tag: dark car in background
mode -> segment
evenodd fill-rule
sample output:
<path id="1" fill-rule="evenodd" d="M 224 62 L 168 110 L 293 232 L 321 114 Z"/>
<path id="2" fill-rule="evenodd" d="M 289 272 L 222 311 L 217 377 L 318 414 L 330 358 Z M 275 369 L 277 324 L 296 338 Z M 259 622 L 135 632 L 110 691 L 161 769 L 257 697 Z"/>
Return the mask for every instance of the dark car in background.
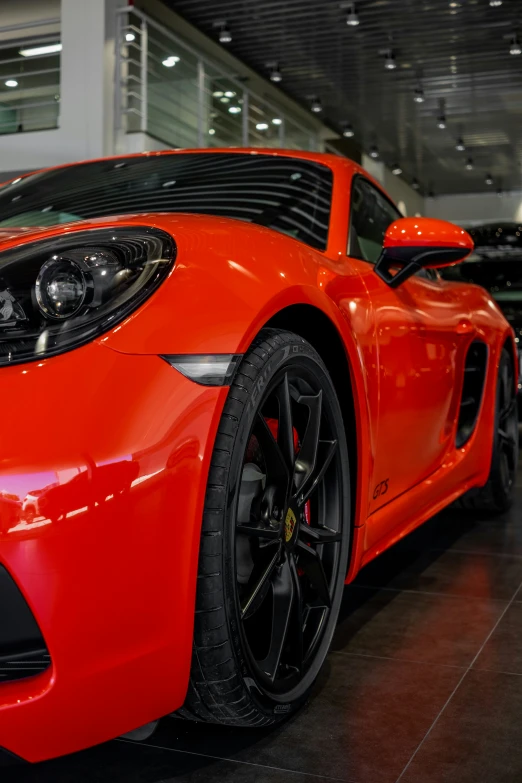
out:
<path id="1" fill-rule="evenodd" d="M 474 252 L 462 263 L 439 270 L 443 277 L 450 280 L 478 284 L 487 289 L 495 300 L 514 330 L 519 351 L 519 368 L 522 368 L 522 225 L 515 222 L 494 222 L 475 226 L 467 229 L 475 243 Z M 522 412 L 522 394 L 519 393 L 519 412 Z M 519 376 L 519 390 L 522 389 L 522 372 Z"/>

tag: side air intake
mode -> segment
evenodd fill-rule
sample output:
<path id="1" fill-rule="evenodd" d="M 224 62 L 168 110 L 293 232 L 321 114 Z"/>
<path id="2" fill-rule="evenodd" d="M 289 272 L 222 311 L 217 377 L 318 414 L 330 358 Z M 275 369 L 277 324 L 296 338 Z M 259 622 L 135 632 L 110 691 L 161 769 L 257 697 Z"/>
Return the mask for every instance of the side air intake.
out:
<path id="1" fill-rule="evenodd" d="M 456 438 L 456 445 L 459 449 L 469 440 L 475 428 L 482 398 L 487 367 L 488 349 L 487 345 L 480 341 L 475 341 L 469 347 L 465 362 L 463 386 Z"/>

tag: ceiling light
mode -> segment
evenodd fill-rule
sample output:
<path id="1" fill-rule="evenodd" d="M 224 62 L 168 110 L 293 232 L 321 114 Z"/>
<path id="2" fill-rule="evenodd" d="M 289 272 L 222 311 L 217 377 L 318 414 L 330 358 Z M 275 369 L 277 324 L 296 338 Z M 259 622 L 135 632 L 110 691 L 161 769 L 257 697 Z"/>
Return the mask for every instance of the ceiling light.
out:
<path id="1" fill-rule="evenodd" d="M 272 120 L 272 124 L 279 126 L 282 125 L 282 121 L 283 122 L 281 118 L 273 118 Z"/>
<path id="2" fill-rule="evenodd" d="M 216 132 L 214 128 L 210 128 L 208 131 L 209 135 L 215 135 Z"/>
<path id="3" fill-rule="evenodd" d="M 231 100 L 227 97 L 223 95 L 219 100 L 223 103 L 229 103 L 230 101 Z"/>
<path id="4" fill-rule="evenodd" d="M 236 92 L 229 90 L 227 91 L 225 91 L 224 94 L 227 98 L 231 98 L 236 96 Z"/>
<path id="5" fill-rule="evenodd" d="M 509 53 L 512 55 L 518 55 L 522 54 L 522 48 L 520 44 L 516 35 L 513 35 L 511 43 Z"/>
<path id="6" fill-rule="evenodd" d="M 425 100 L 424 91 L 422 87 L 420 86 L 415 89 L 413 98 L 416 103 L 423 103 Z"/>
<path id="7" fill-rule="evenodd" d="M 489 0 L 489 5 L 492 7 L 498 7 L 502 5 L 503 0 Z"/>
<path id="8" fill-rule="evenodd" d="M 36 47 L 19 50 L 19 55 L 26 57 L 36 56 L 55 53 L 62 50 L 62 43 L 57 43 L 55 44 L 47 45 Z"/>
<path id="9" fill-rule="evenodd" d="M 468 170 L 472 170 L 473 168 L 473 159 L 470 157 L 469 157 L 466 162 L 466 169 Z"/>
<path id="10" fill-rule="evenodd" d="M 268 123 L 264 122 L 262 122 L 256 124 L 256 130 L 263 131 L 267 130 L 269 127 Z"/>
<path id="11" fill-rule="evenodd" d="M 464 142 L 462 138 L 459 138 L 457 141 L 456 146 L 456 150 L 461 152 L 465 151 L 466 148 Z"/>
<path id="12" fill-rule="evenodd" d="M 14 88 L 18 86 L 18 81 L 14 79 L 9 79 L 5 81 L 5 86 L 10 88 Z"/>
<path id="13" fill-rule="evenodd" d="M 446 119 L 445 115 L 440 115 L 438 118 L 437 123 L 437 127 L 440 129 L 445 129 L 446 127 Z"/>
<path id="14" fill-rule="evenodd" d="M 165 67 L 172 67 L 176 65 L 176 63 L 180 61 L 180 58 L 177 56 L 170 56 L 163 60 L 162 63 Z"/>
<path id="15" fill-rule="evenodd" d="M 241 111 L 241 107 L 239 106 L 230 106 L 228 110 L 230 114 L 239 114 Z"/>
<path id="16" fill-rule="evenodd" d="M 310 109 L 311 108 L 312 113 L 318 113 L 322 112 L 323 108 L 320 99 L 316 98 L 314 98 L 311 103 Z"/>
<path id="17" fill-rule="evenodd" d="M 388 50 L 385 55 L 385 61 L 384 65 L 385 69 L 389 70 L 393 70 L 397 68 L 397 64 L 395 58 L 395 56 L 392 50 Z"/>
<path id="18" fill-rule="evenodd" d="M 278 65 L 276 65 L 271 69 L 270 76 L 270 80 L 275 83 L 278 83 L 282 81 L 282 73 Z"/>
<path id="19" fill-rule="evenodd" d="M 125 34 L 125 39 L 127 42 L 131 42 L 134 41 L 136 37 L 134 33 L 130 32 L 129 32 Z"/>
<path id="20" fill-rule="evenodd" d="M 485 180 L 485 184 L 489 186 L 491 186 L 493 183 L 493 179 L 491 175 L 492 174 L 487 174 Z"/>
<path id="21" fill-rule="evenodd" d="M 376 145 L 373 145 L 370 149 L 369 154 L 371 158 L 376 159 L 379 157 L 379 153 L 378 149 Z"/>
<path id="22" fill-rule="evenodd" d="M 355 9 L 355 5 L 353 2 L 349 7 L 348 13 L 346 19 L 346 24 L 353 27 L 358 26 L 360 22 L 359 17 Z"/>
<path id="23" fill-rule="evenodd" d="M 353 127 L 351 124 L 346 124 L 346 125 L 343 130 L 343 136 L 346 138 L 352 138 L 355 134 Z"/>
<path id="24" fill-rule="evenodd" d="M 224 22 L 220 24 L 219 42 L 223 44 L 229 44 L 232 40 L 232 35 L 229 29 L 227 24 Z"/>
<path id="25" fill-rule="evenodd" d="M 402 174 L 402 170 L 401 166 L 397 163 L 393 165 L 392 169 L 392 173 L 397 176 L 401 174 Z"/>
<path id="26" fill-rule="evenodd" d="M 411 187 L 416 191 L 420 189 L 420 185 L 417 179 L 415 178 L 414 177 Z"/>
<path id="27" fill-rule="evenodd" d="M 221 91 L 219 90 L 212 92 L 213 96 L 214 97 L 219 98 L 223 97 L 224 93 Z"/>

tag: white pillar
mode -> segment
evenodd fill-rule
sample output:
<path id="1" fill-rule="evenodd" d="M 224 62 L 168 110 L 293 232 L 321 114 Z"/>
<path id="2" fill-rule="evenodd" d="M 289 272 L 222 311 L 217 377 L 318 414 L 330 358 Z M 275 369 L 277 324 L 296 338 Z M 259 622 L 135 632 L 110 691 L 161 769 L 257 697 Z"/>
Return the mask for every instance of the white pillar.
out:
<path id="1" fill-rule="evenodd" d="M 114 46 L 115 12 L 119 0 L 62 0 L 61 27 L 62 42 L 61 71 L 61 98 L 60 133 L 67 147 L 66 157 L 77 160 L 100 157 L 112 153 L 112 138 L 114 93 Z"/>

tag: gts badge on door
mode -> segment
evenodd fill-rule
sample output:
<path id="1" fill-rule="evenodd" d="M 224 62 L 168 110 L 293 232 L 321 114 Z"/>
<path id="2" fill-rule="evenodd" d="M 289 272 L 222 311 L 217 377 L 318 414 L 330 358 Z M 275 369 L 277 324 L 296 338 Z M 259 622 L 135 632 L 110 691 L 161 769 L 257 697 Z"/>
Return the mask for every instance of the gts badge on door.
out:
<path id="1" fill-rule="evenodd" d="M 373 497 L 374 500 L 381 496 L 385 495 L 388 491 L 388 483 L 389 479 L 385 479 L 376 486 L 374 490 Z"/>

